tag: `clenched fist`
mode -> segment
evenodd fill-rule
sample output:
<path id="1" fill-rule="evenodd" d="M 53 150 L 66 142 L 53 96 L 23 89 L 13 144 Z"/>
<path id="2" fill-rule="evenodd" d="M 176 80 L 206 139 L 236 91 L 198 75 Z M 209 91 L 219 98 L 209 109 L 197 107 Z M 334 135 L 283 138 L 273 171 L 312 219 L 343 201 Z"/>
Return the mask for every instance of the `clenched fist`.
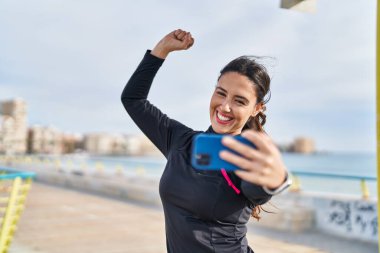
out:
<path id="1" fill-rule="evenodd" d="M 168 34 L 157 43 L 157 44 L 151 52 L 151 54 L 163 59 L 165 59 L 169 53 L 173 51 L 186 50 L 190 48 L 194 43 L 194 40 L 190 32 L 187 32 L 180 29 L 178 29 Z"/>

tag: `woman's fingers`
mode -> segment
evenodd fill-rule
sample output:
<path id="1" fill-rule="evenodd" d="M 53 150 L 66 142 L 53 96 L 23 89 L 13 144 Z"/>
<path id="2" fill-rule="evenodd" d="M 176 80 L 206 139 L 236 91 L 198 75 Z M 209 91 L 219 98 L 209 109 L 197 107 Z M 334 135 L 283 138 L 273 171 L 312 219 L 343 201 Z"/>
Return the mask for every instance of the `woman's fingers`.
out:
<path id="1" fill-rule="evenodd" d="M 280 152 L 270 137 L 265 134 L 249 130 L 242 133 L 242 136 L 251 142 L 255 144 L 258 149 L 255 149 L 229 136 L 224 137 L 222 140 L 222 144 L 238 154 L 233 153 L 226 150 L 223 151 L 219 154 L 222 159 L 233 164 L 242 169 L 243 170 L 236 170 L 234 173 L 245 181 L 271 188 L 277 188 L 284 180 L 286 176 L 287 170 L 281 158 Z"/>
<path id="2" fill-rule="evenodd" d="M 248 182 L 253 183 L 257 185 L 265 185 L 266 180 L 264 180 L 266 179 L 257 172 L 248 171 L 240 170 L 235 170 L 234 173 L 242 179 Z"/>
<path id="3" fill-rule="evenodd" d="M 251 161 L 246 159 L 242 157 L 225 150 L 219 153 L 220 158 L 221 158 L 226 161 L 235 165 L 240 168 L 248 170 L 249 169 L 252 167 Z"/>
<path id="4" fill-rule="evenodd" d="M 193 37 L 189 36 L 191 37 L 190 40 L 190 45 L 189 43 L 188 48 L 192 47 L 195 41 Z"/>
<path id="5" fill-rule="evenodd" d="M 173 30 L 173 34 L 175 39 L 180 41 L 179 46 L 180 44 L 180 48 L 177 49 L 187 49 L 191 47 L 194 43 L 194 40 L 190 32 L 187 32 L 183 30 L 179 29 L 178 29 L 174 31 Z"/>
<path id="6" fill-rule="evenodd" d="M 263 166 L 261 162 L 256 160 L 250 160 L 235 154 L 226 150 L 224 150 L 220 152 L 219 156 L 224 160 L 235 165 L 240 168 L 245 170 L 250 171 L 260 172 L 261 171 Z"/>
<path id="7" fill-rule="evenodd" d="M 228 136 L 224 137 L 223 136 L 222 143 L 223 145 L 240 154 L 245 157 L 249 159 L 256 160 L 260 160 L 260 161 L 264 159 L 264 156 L 257 150 L 256 150 L 250 146 L 247 145 L 241 142 L 236 140 L 232 137 Z"/>
<path id="8" fill-rule="evenodd" d="M 194 39 L 192 37 L 190 33 L 188 33 L 185 38 L 185 48 L 187 49 L 191 47 L 194 43 Z"/>
<path id="9" fill-rule="evenodd" d="M 174 31 L 174 34 L 177 39 L 179 35 L 184 32 L 183 30 L 179 29 L 178 29 Z"/>
<path id="10" fill-rule="evenodd" d="M 262 177 L 270 177 L 273 171 L 272 170 L 270 166 L 271 165 L 263 164 L 262 162 L 254 160 L 249 160 L 245 158 L 225 150 L 220 152 L 220 157 L 224 160 L 231 163 L 244 170 L 244 171 L 251 172 Z"/>
<path id="11" fill-rule="evenodd" d="M 265 153 L 271 153 L 273 144 L 271 140 L 266 134 L 251 130 L 247 130 L 242 133 L 241 136 L 249 140 L 250 142 L 254 143 L 259 150 Z"/>
<path id="12" fill-rule="evenodd" d="M 176 38 L 181 31 L 181 29 L 178 29 L 174 31 L 174 36 L 175 34 Z"/>
<path id="13" fill-rule="evenodd" d="M 177 39 L 182 41 L 188 33 L 189 32 L 184 31 L 180 29 L 176 31 L 175 34 L 175 35 Z"/>

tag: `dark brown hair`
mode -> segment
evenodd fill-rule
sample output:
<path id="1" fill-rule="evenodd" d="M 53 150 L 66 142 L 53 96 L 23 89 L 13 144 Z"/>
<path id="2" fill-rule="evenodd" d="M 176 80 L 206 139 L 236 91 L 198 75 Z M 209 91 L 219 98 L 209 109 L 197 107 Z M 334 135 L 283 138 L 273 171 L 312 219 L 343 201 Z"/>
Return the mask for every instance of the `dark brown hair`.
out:
<path id="1" fill-rule="evenodd" d="M 262 109 L 255 117 L 250 117 L 249 119 L 243 128 L 243 130 L 249 129 L 253 129 L 261 132 L 265 132 L 263 127 L 266 121 L 266 116 L 264 112 L 266 108 L 265 104 L 269 102 L 270 98 L 270 82 L 271 80 L 266 68 L 258 62 L 263 57 L 249 56 L 242 56 L 233 60 L 224 67 L 220 72 L 219 80 L 222 75 L 228 72 L 235 72 L 245 76 L 251 81 L 254 87 L 255 91 L 257 95 L 257 99 L 256 104 L 261 103 L 263 104 Z M 260 219 L 259 213 L 264 210 L 261 205 L 252 205 L 252 211 L 251 216 L 258 220 Z M 268 93 L 269 96 L 266 100 L 265 98 Z"/>

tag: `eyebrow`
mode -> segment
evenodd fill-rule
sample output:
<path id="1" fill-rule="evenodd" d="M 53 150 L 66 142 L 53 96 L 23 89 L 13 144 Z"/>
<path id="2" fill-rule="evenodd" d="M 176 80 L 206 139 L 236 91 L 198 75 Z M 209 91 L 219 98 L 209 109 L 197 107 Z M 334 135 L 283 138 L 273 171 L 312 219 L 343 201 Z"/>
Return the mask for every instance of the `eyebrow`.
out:
<path id="1" fill-rule="evenodd" d="M 239 95 L 235 95 L 235 97 L 242 99 L 246 102 L 248 103 L 250 101 L 248 99 L 244 97 Z M 226 90 L 219 86 L 216 86 L 216 89 L 219 89 L 225 92 L 226 93 L 228 93 Z"/>

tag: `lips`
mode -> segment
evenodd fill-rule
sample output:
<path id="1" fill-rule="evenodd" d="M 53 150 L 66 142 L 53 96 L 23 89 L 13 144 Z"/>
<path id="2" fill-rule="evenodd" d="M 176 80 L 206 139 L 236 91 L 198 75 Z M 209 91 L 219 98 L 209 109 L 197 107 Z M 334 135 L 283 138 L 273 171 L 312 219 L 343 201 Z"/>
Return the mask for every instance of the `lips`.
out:
<path id="1" fill-rule="evenodd" d="M 230 124 L 233 120 L 233 118 L 224 114 L 219 112 L 220 111 L 216 111 L 216 117 L 215 115 L 216 121 L 220 124 L 225 125 Z"/>

